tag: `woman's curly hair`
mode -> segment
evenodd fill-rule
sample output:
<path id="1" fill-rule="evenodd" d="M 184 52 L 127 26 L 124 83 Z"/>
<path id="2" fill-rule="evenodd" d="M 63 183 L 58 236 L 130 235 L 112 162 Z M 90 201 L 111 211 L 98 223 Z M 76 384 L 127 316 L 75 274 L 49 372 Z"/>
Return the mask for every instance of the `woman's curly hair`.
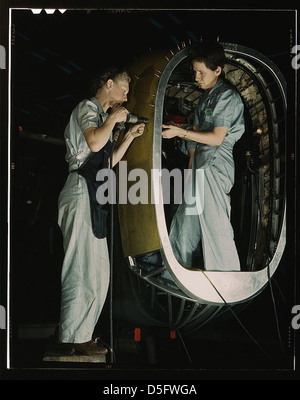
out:
<path id="1" fill-rule="evenodd" d="M 122 80 L 126 80 L 129 84 L 131 80 L 131 79 L 127 72 L 125 70 L 121 70 L 115 67 L 111 67 L 102 72 L 95 76 L 91 83 L 90 90 L 92 96 L 96 95 L 98 90 L 110 79 L 114 80 L 115 81 Z"/>

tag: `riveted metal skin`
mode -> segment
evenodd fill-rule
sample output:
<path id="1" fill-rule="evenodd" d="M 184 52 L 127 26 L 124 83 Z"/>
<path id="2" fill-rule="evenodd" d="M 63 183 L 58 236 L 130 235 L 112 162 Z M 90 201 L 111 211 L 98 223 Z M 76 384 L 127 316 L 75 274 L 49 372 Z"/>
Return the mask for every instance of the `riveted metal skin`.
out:
<path id="1" fill-rule="evenodd" d="M 149 119 L 149 123 L 145 126 L 145 131 L 142 137 L 135 139 L 126 154 L 123 160 L 127 161 L 128 175 L 133 168 L 140 168 L 147 172 L 148 178 L 148 204 L 133 204 L 119 205 L 118 209 L 122 236 L 122 241 L 124 256 L 130 256 L 144 253 L 161 248 L 161 244 L 158 232 L 155 207 L 151 202 L 151 170 L 153 167 L 153 142 L 156 95 L 161 72 L 166 66 L 172 56 L 172 52 L 150 52 L 142 58 L 132 63 L 127 69 L 132 78 L 130 89 L 129 100 L 126 106 L 131 112 Z M 128 182 L 128 191 L 133 183 Z"/>

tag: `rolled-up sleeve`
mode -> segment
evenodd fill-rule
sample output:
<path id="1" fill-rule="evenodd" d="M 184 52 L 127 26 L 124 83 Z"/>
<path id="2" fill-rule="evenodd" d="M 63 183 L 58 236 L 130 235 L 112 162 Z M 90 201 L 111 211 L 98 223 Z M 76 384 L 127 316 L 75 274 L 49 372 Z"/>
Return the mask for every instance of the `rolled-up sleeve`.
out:
<path id="1" fill-rule="evenodd" d="M 91 127 L 98 127 L 99 125 L 99 112 L 97 107 L 93 102 L 88 100 L 88 101 L 81 102 L 78 107 L 78 124 L 82 131 L 83 133 L 87 129 Z"/>
<path id="2" fill-rule="evenodd" d="M 231 126 L 236 104 L 234 93 L 232 90 L 226 90 L 225 92 L 221 93 L 216 105 L 213 111 L 212 118 L 213 116 L 213 127 L 225 127 L 230 128 Z"/>

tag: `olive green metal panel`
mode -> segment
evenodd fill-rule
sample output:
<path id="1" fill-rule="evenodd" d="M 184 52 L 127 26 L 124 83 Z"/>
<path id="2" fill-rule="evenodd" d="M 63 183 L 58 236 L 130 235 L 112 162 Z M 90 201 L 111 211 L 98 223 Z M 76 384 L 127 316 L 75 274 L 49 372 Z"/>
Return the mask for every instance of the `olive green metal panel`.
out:
<path id="1" fill-rule="evenodd" d="M 143 189 L 148 190 L 148 204 L 131 204 L 130 202 L 118 205 L 120 227 L 124 256 L 132 256 L 144 253 L 161 248 L 161 244 L 158 233 L 155 208 L 151 201 L 151 170 L 153 167 L 153 144 L 154 122 L 155 105 L 157 86 L 162 71 L 168 62 L 168 58 L 165 53 L 150 53 L 131 64 L 127 69 L 132 79 L 130 86 L 129 100 L 126 106 L 133 114 L 149 119 L 149 123 L 146 126 L 144 134 L 140 137 L 134 140 L 124 157 L 122 161 L 127 161 L 127 176 L 132 169 L 139 168 L 147 172 L 148 180 L 148 187 Z M 127 182 L 127 186 L 128 192 L 136 182 Z"/>

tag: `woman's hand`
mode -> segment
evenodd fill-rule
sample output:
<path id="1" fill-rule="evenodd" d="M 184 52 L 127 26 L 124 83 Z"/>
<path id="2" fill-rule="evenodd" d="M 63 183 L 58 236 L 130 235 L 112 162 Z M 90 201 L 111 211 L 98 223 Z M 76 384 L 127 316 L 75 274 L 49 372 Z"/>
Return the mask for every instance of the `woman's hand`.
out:
<path id="1" fill-rule="evenodd" d="M 133 125 L 133 126 L 129 128 L 128 133 L 129 134 L 134 138 L 141 136 L 144 133 L 145 125 L 144 123 L 140 123 L 140 124 Z"/>
<path id="2" fill-rule="evenodd" d="M 172 119 L 170 122 L 169 120 L 167 124 L 164 125 L 170 125 L 182 128 L 182 126 L 185 124 L 181 124 L 174 122 Z"/>
<path id="3" fill-rule="evenodd" d="M 108 118 L 112 118 L 114 121 L 114 123 L 125 122 L 127 118 L 128 111 L 124 106 L 123 108 L 120 104 L 116 104 L 112 106 L 111 111 L 108 116 Z"/>
<path id="4" fill-rule="evenodd" d="M 162 127 L 164 129 L 162 132 L 162 134 L 163 138 L 170 139 L 180 135 L 182 131 L 182 129 L 176 126 L 163 124 Z"/>
<path id="5" fill-rule="evenodd" d="M 135 138 L 141 136 L 144 132 L 145 125 L 144 123 L 140 123 L 134 125 L 130 127 L 124 136 L 119 146 L 118 145 L 115 151 L 114 150 L 113 161 L 113 166 L 117 164 L 122 158 L 128 148 Z"/>

